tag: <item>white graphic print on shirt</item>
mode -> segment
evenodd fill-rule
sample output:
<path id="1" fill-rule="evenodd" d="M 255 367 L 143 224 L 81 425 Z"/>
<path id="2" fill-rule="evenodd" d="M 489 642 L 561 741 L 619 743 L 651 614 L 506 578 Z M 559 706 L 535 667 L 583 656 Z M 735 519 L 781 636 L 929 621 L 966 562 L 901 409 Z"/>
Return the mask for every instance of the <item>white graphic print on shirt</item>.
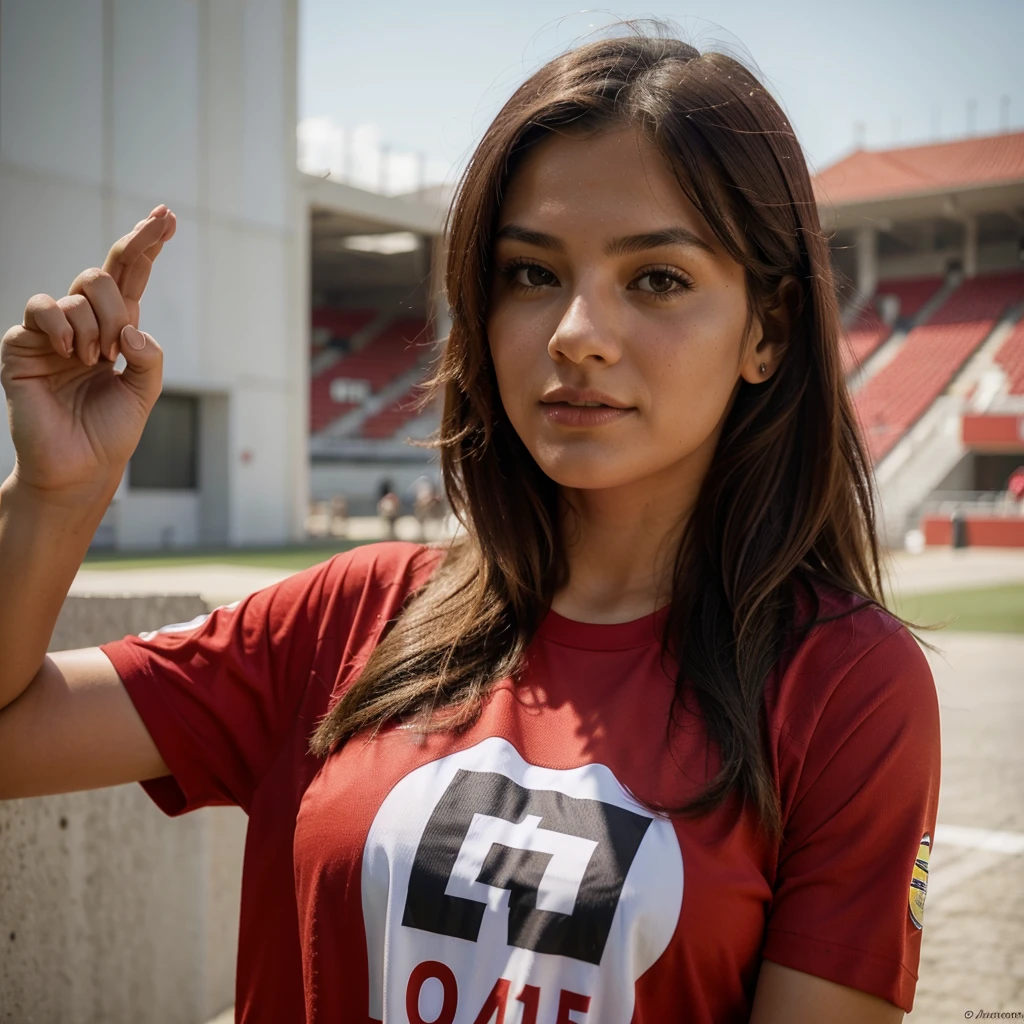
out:
<path id="1" fill-rule="evenodd" d="M 654 816 L 629 795 L 606 766 L 597 763 L 560 771 L 528 764 L 508 741 L 495 737 L 422 766 L 401 779 L 382 802 L 367 836 L 362 865 L 362 904 L 369 958 L 370 1017 L 394 1024 L 628 1024 L 633 1014 L 635 982 L 667 948 L 678 921 L 683 891 L 683 862 L 674 829 L 669 820 Z"/>

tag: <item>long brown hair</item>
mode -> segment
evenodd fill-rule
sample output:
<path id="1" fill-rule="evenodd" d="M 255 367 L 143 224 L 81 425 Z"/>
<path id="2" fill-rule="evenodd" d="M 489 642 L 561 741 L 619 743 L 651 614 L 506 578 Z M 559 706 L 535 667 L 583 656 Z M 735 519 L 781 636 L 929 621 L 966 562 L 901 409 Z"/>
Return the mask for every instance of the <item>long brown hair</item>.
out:
<path id="1" fill-rule="evenodd" d="M 640 34 L 586 44 L 549 62 L 519 88 L 490 125 L 465 172 L 449 219 L 446 285 L 453 324 L 432 386 L 445 398 L 438 443 L 448 501 L 465 530 L 426 584 L 407 604 L 354 683 L 324 718 L 310 749 L 323 756 L 356 732 L 399 718 L 418 717 L 428 729 L 458 729 L 474 721 L 490 684 L 514 674 L 567 572 L 559 531 L 557 486 L 536 464 L 503 413 L 485 331 L 494 232 L 502 197 L 523 153 L 552 133 L 633 127 L 654 142 L 726 251 L 745 268 L 749 308 L 755 317 L 776 301 L 782 280 L 793 275 L 802 293 L 794 304 L 791 335 L 777 372 L 764 384 L 741 383 L 677 554 L 663 647 L 678 662 L 675 714 L 693 696 L 721 755 L 720 769 L 696 798 L 677 811 L 704 814 L 736 793 L 753 804 L 768 832 L 779 832 L 779 810 L 764 747 L 764 682 L 794 632 L 798 586 L 813 597 L 815 584 L 831 585 L 881 605 L 882 593 L 871 475 L 844 381 L 839 352 L 840 323 L 827 239 L 823 236 L 803 154 L 785 114 L 755 76 L 736 59 L 668 38 Z"/>

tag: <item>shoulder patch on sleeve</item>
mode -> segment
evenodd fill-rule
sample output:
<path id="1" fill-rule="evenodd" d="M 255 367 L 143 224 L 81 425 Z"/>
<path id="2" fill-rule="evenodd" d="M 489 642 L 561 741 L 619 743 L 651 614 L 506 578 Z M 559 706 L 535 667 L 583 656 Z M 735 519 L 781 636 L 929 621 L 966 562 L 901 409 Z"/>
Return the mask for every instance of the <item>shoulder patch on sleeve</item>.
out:
<path id="1" fill-rule="evenodd" d="M 909 912 L 911 921 L 917 929 L 922 929 L 923 925 L 924 908 L 927 891 L 931 842 L 930 834 L 925 833 L 922 837 L 915 862 L 909 889 Z"/>

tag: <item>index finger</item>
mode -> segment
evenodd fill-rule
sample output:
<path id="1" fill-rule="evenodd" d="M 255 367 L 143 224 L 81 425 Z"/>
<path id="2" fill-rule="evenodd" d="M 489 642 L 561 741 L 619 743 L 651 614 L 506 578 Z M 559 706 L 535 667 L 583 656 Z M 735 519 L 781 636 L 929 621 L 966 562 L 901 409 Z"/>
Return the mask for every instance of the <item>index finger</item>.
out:
<path id="1" fill-rule="evenodd" d="M 139 256 L 145 253 L 149 255 L 148 250 L 155 249 L 150 258 L 154 258 L 159 252 L 163 242 L 173 234 L 175 219 L 165 205 L 155 209 L 150 217 L 140 223 L 130 232 L 114 243 L 107 256 L 102 269 L 108 273 L 121 288 L 125 277 Z"/>
<path id="2" fill-rule="evenodd" d="M 176 223 L 173 213 L 169 213 L 167 219 L 169 223 L 161 240 L 148 248 L 136 258 L 133 264 L 125 269 L 118 285 L 125 301 L 130 307 L 139 303 L 145 290 L 155 260 L 165 243 L 174 235 Z"/>

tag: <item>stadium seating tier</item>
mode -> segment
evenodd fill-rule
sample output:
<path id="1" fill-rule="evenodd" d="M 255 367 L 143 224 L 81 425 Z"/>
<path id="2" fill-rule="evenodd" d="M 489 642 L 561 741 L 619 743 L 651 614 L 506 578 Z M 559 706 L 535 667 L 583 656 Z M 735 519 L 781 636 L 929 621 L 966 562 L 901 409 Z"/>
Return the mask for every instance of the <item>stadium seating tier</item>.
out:
<path id="1" fill-rule="evenodd" d="M 333 336 L 339 339 L 346 340 L 370 323 L 378 313 L 376 309 L 361 309 L 330 307 L 317 307 L 312 310 L 311 324 L 313 328 L 324 328 L 330 331 Z"/>
<path id="2" fill-rule="evenodd" d="M 362 425 L 361 437 L 373 439 L 384 439 L 392 437 L 410 420 L 419 415 L 418 401 L 422 394 L 423 389 L 421 384 L 416 384 L 389 406 L 369 417 Z"/>
<path id="3" fill-rule="evenodd" d="M 912 329 L 896 356 L 867 382 L 854 399 L 872 458 L 877 462 L 886 456 L 899 440 L 942 393 L 1011 305 L 1024 298 L 1024 273 L 1014 271 L 981 275 L 964 281 L 946 300 L 927 322 Z"/>
<path id="4" fill-rule="evenodd" d="M 916 316 L 924 306 L 942 287 L 943 280 L 940 276 L 882 281 L 877 287 L 875 297 L 858 314 L 847 333 L 842 349 L 843 371 L 848 374 L 863 363 L 891 336 L 892 328 L 881 320 L 878 309 L 879 300 L 882 296 L 893 295 L 899 300 L 898 317 L 902 320 Z"/>
<path id="5" fill-rule="evenodd" d="M 426 322 L 419 318 L 402 318 L 392 322 L 362 348 L 341 358 L 311 379 L 310 408 L 310 429 L 313 434 L 324 429 L 337 419 L 358 408 L 359 402 L 336 402 L 332 396 L 332 383 L 337 380 L 364 381 L 370 394 L 377 393 L 393 381 L 414 368 L 427 351 L 428 340 Z"/>

